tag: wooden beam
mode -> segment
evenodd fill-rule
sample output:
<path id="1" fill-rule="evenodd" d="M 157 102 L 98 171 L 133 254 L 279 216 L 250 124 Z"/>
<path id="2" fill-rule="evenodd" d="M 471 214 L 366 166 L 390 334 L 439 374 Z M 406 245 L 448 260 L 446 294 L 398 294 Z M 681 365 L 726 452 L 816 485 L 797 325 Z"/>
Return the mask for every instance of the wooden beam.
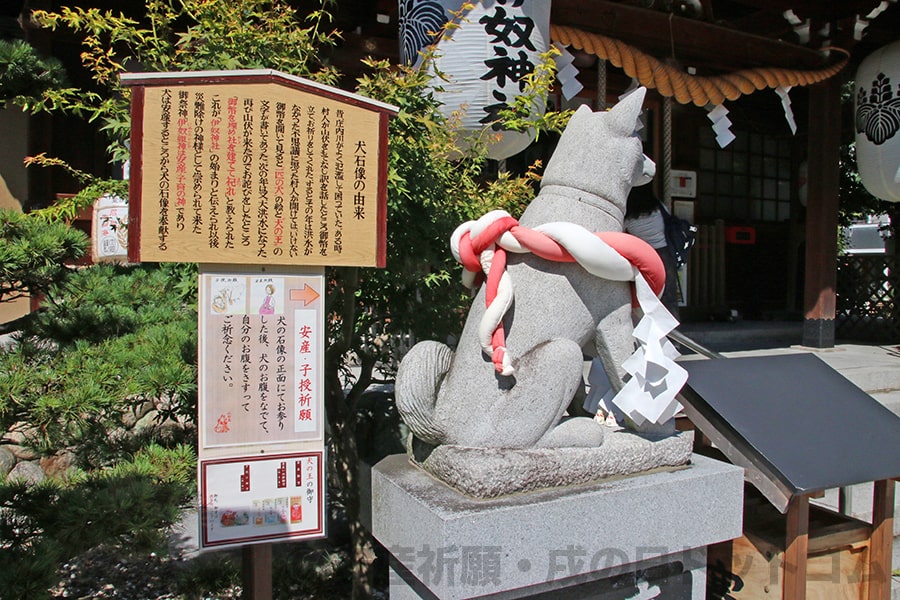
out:
<path id="1" fill-rule="evenodd" d="M 806 596 L 807 562 L 808 557 L 809 501 L 808 496 L 793 496 L 788 507 L 786 529 L 786 542 L 784 555 L 783 576 L 783 600 L 805 600 Z"/>
<path id="2" fill-rule="evenodd" d="M 874 489 L 872 535 L 870 542 L 869 573 L 869 600 L 889 600 L 891 596 L 891 583 L 893 528 L 895 485 L 893 480 L 882 480 L 875 482 Z"/>
<path id="3" fill-rule="evenodd" d="M 551 10 L 551 22 L 557 25 L 565 25 L 617 38 L 653 55 L 661 60 L 673 55 L 684 65 L 731 70 L 760 66 L 808 69 L 820 68 L 828 63 L 827 58 L 820 52 L 801 46 L 746 33 L 736 29 L 652 10 L 638 8 L 604 0 L 554 0 Z"/>
<path id="4" fill-rule="evenodd" d="M 731 26 L 744 32 L 762 36 L 771 39 L 779 39 L 793 34 L 793 28 L 781 13 L 775 11 L 759 10 L 748 15 L 730 20 L 729 22 Z"/>
<path id="5" fill-rule="evenodd" d="M 847 517 L 846 519 L 825 525 L 821 525 L 816 528 L 809 540 L 808 547 L 808 554 L 814 555 L 831 551 L 837 548 L 848 548 L 863 543 L 867 543 L 871 536 L 871 528 L 868 523 Z"/>
<path id="6" fill-rule="evenodd" d="M 763 10 L 773 10 L 781 12 L 791 9 L 801 19 L 816 18 L 827 20 L 837 19 L 857 15 L 863 17 L 879 5 L 881 0 L 843 0 L 839 2 L 828 2 L 820 0 L 736 0 L 739 4 Z"/>

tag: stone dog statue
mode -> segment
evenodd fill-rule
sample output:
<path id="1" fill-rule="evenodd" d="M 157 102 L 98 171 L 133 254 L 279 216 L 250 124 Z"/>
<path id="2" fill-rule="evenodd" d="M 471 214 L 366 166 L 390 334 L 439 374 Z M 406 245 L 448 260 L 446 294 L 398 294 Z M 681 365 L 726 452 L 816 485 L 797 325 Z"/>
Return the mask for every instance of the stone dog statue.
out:
<path id="1" fill-rule="evenodd" d="M 603 425 L 588 417 L 566 417 L 566 411 L 578 391 L 583 389 L 584 355 L 600 358 L 614 392 L 623 387 L 626 374 L 623 364 L 635 350 L 632 319 L 632 264 L 617 265 L 610 280 L 587 272 L 580 257 L 566 262 L 545 259 L 532 252 L 482 253 L 479 259 L 488 275 L 471 308 L 455 353 L 444 344 L 430 341 L 417 343 L 401 361 L 395 387 L 398 410 L 414 436 L 411 453 L 421 458 L 442 445 L 465 448 L 518 449 L 598 448 L 607 434 Z M 644 154 L 636 131 L 645 91 L 640 87 L 608 111 L 595 113 L 582 106 L 573 116 L 544 172 L 540 191 L 518 220 L 518 229 L 542 230 L 546 236 L 564 238 L 573 224 L 589 232 L 611 232 L 613 241 L 645 243 L 621 233 L 627 197 L 632 186 L 648 182 L 656 167 Z M 662 288 L 658 270 L 663 266 L 654 252 L 642 253 L 639 247 L 637 260 L 650 263 L 646 270 L 656 293 Z M 502 258 L 507 266 L 498 284 L 489 267 Z M 499 325 L 493 333 L 485 323 L 493 318 Z"/>

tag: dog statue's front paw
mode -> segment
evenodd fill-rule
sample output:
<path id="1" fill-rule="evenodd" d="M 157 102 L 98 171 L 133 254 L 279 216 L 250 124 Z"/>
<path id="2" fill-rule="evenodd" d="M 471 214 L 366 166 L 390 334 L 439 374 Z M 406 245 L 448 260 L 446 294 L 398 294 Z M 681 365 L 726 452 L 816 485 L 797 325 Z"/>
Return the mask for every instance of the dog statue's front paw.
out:
<path id="1" fill-rule="evenodd" d="M 555 427 L 549 431 L 536 443 L 535 447 L 549 448 L 570 447 L 580 447 L 585 448 L 602 446 L 605 433 L 603 427 L 591 418 L 583 417 L 573 417 L 562 421 Z"/>

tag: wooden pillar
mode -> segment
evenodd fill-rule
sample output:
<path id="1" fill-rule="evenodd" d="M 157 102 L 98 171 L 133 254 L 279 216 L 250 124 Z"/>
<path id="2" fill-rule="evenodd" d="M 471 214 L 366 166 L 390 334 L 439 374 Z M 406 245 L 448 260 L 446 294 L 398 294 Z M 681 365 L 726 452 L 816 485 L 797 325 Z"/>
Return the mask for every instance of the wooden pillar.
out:
<path id="1" fill-rule="evenodd" d="M 841 120 L 839 79 L 834 77 L 810 87 L 808 152 L 808 192 L 806 234 L 805 276 L 803 344 L 815 348 L 834 347 L 835 330 L 837 226 L 839 191 L 839 153 Z"/>
<path id="2" fill-rule="evenodd" d="M 807 495 L 792 497 L 788 508 L 786 530 L 786 542 L 784 555 L 783 576 L 783 600 L 805 600 L 806 594 L 808 548 L 809 508 L 809 499 Z"/>
<path id="3" fill-rule="evenodd" d="M 272 583 L 272 544 L 260 544 L 246 545 L 242 547 L 242 600 L 271 600 L 273 588 Z"/>
<path id="4" fill-rule="evenodd" d="M 54 182 L 59 180 L 57 173 L 58 169 L 34 166 L 26 169 L 27 177 L 27 196 L 19 199 L 26 211 L 51 205 L 56 199 L 55 195 Z M 29 115 L 27 146 L 28 155 L 33 156 L 46 152 L 52 156 L 57 155 L 53 146 L 53 116 L 43 113 Z M 26 38 L 29 44 L 43 56 L 53 56 L 53 38 L 48 29 L 34 28 L 26 23 Z M 52 2 L 48 0 L 29 0 L 28 5 L 29 10 L 53 10 Z"/>
<path id="5" fill-rule="evenodd" d="M 868 600 L 889 600 L 891 595 L 892 546 L 893 540 L 893 524 L 895 493 L 893 480 L 882 480 L 875 482 L 874 492 L 872 534 L 870 543 L 869 578 L 868 585 L 869 591 Z"/>

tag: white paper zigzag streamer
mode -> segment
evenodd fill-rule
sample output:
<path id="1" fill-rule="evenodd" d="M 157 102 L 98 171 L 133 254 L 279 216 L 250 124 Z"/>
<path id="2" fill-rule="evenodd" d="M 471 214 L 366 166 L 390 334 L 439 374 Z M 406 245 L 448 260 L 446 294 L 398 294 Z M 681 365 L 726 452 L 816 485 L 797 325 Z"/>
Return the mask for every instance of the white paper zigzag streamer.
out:
<path id="1" fill-rule="evenodd" d="M 716 135 L 716 140 L 720 148 L 724 148 L 730 144 L 736 137 L 730 130 L 732 123 L 727 116 L 729 111 L 722 105 L 717 105 L 709 111 L 707 116 L 713 124 L 712 128 Z"/>
<path id="2" fill-rule="evenodd" d="M 791 100 L 788 93 L 792 88 L 792 86 L 780 86 L 775 89 L 775 92 L 780 96 L 782 105 L 785 115 L 785 117 L 792 132 L 792 134 L 796 134 L 797 130 L 797 126 L 795 120 L 791 105 Z"/>
<path id="3" fill-rule="evenodd" d="M 578 69 L 573 65 L 574 57 L 566 47 L 556 44 L 553 45 L 560 51 L 560 55 L 554 57 L 557 69 L 557 78 L 562 85 L 562 94 L 566 100 L 570 100 L 578 94 L 584 87 L 577 79 Z"/>

